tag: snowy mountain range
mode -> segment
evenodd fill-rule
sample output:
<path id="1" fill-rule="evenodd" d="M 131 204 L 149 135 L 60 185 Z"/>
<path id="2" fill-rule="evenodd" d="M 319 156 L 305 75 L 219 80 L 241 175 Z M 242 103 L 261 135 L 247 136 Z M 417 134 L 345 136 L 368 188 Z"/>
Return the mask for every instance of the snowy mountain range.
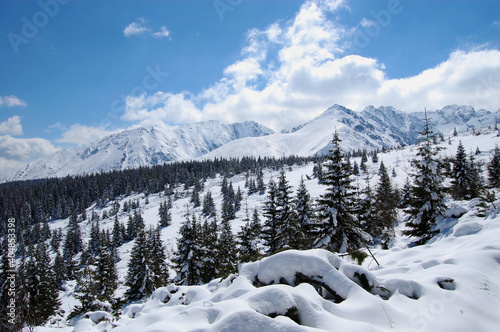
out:
<path id="1" fill-rule="evenodd" d="M 161 164 L 167 162 L 194 159 L 208 159 L 216 157 L 268 156 L 277 157 L 290 155 L 309 156 L 327 152 L 333 132 L 337 131 L 346 150 L 389 147 L 415 143 L 423 124 L 424 113 L 409 113 L 397 110 L 392 107 L 379 107 L 369 106 L 359 113 L 339 105 L 335 105 L 310 121 L 293 129 L 287 133 L 277 133 L 266 127 L 253 121 L 231 124 L 214 121 L 186 124 L 179 127 L 142 127 L 124 130 L 120 133 L 106 137 L 86 147 L 62 150 L 54 154 L 35 161 L 4 180 L 11 181 L 84 174 Z M 451 105 L 428 113 L 433 130 L 449 136 L 455 128 L 459 132 L 463 132 L 473 127 L 477 129 L 494 125 L 500 115 L 500 110 L 493 112 L 482 110 L 476 111 L 473 107 Z"/>

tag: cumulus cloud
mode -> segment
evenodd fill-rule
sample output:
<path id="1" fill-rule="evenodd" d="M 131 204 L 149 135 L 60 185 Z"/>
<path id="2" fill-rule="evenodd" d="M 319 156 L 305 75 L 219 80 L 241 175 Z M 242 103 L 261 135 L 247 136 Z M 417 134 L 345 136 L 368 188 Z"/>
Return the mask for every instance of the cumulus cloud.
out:
<path id="1" fill-rule="evenodd" d="M 153 32 L 152 35 L 156 38 L 169 38 L 170 40 L 170 34 L 171 32 L 165 27 L 167 26 L 161 26 L 160 30 L 156 32 Z"/>
<path id="2" fill-rule="evenodd" d="M 133 22 L 126 27 L 123 31 L 124 35 L 128 37 L 136 35 L 142 35 L 147 34 L 159 39 L 162 38 L 167 38 L 171 40 L 170 36 L 171 32 L 167 28 L 166 26 L 161 26 L 159 31 L 155 31 L 148 25 L 148 21 L 144 18 L 140 17 L 137 21 Z"/>
<path id="3" fill-rule="evenodd" d="M 143 34 L 148 31 L 150 31 L 150 29 L 147 25 L 147 23 L 145 19 L 141 17 L 137 21 L 130 24 L 125 28 L 123 32 L 126 37 L 129 37 L 135 35 L 139 35 Z"/>
<path id="4" fill-rule="evenodd" d="M 10 96 L 0 96 L 0 108 L 1 106 L 12 107 L 16 107 L 14 106 L 22 107 L 26 106 L 26 102 L 13 95 L 8 95 Z"/>
<path id="5" fill-rule="evenodd" d="M 52 145 L 49 141 L 41 138 L 15 138 L 8 135 L 0 136 L 0 175 L 6 175 L 22 167 L 33 160 L 43 157 L 58 151 L 58 149 Z"/>
<path id="6" fill-rule="evenodd" d="M 285 22 L 277 22 L 264 29 L 251 29 L 247 34 L 247 44 L 241 49 L 241 58 L 225 68 L 219 81 L 214 83 L 199 94 L 159 92 L 152 95 L 130 96 L 126 99 L 126 110 L 122 117 L 126 121 L 181 123 L 191 121 L 217 119 L 229 122 L 249 120 L 256 120 L 275 129 L 289 128 L 309 120 L 337 102 L 355 110 L 361 110 L 368 105 L 390 105 L 406 111 L 420 111 L 424 108 L 437 109 L 449 104 L 468 104 L 478 108 L 497 110 L 500 104 L 500 51 L 493 49 L 458 50 L 450 54 L 447 60 L 414 76 L 391 80 L 386 73 L 384 64 L 374 59 L 346 53 L 346 46 L 357 30 L 373 23 L 367 20 L 362 21 L 358 27 L 345 27 L 327 17 L 347 5 L 343 0 L 311 0 L 305 2 L 292 20 Z"/>
<path id="7" fill-rule="evenodd" d="M 16 115 L 12 117 L 11 117 L 5 121 L 0 123 L 0 135 L 7 135 L 18 136 L 23 134 L 23 131 L 20 118 L 20 117 Z"/>
<path id="8" fill-rule="evenodd" d="M 96 141 L 102 138 L 121 131 L 107 131 L 102 128 L 96 127 L 87 126 L 79 124 L 73 124 L 68 130 L 63 133 L 61 138 L 57 139 L 56 142 L 61 143 L 73 144 L 78 146 L 82 145 L 86 145 Z"/>

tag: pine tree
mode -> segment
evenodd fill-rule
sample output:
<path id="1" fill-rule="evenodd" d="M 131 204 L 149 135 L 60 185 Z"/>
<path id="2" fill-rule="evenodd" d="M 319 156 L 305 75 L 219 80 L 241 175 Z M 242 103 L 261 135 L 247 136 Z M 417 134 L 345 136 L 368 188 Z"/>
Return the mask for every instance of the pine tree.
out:
<path id="1" fill-rule="evenodd" d="M 113 247 L 117 248 L 121 246 L 124 242 L 122 230 L 122 226 L 118 219 L 118 215 L 116 213 L 115 216 L 112 232 L 112 237 Z"/>
<path id="2" fill-rule="evenodd" d="M 92 254 L 96 256 L 99 254 L 99 251 L 101 247 L 100 236 L 100 225 L 98 220 L 93 222 L 92 222 L 90 234 L 89 249 L 91 253 Z"/>
<path id="3" fill-rule="evenodd" d="M 340 146 L 341 141 L 337 133 L 335 133 L 332 142 L 332 148 L 325 164 L 326 170 L 323 175 L 323 185 L 327 186 L 326 193 L 320 196 L 317 202 L 319 215 L 319 220 L 316 231 L 317 234 L 316 247 L 325 248 L 334 252 L 345 252 L 349 250 L 358 249 L 363 243 L 368 236 L 359 226 L 354 214 L 355 202 L 355 193 L 350 176 L 349 167 L 345 159 L 345 155 Z"/>
<path id="4" fill-rule="evenodd" d="M 59 307 L 61 303 L 58 298 L 58 290 L 54 273 L 51 264 L 48 249 L 42 241 L 37 247 L 28 263 L 27 269 L 28 283 L 26 286 L 29 298 L 29 308 L 30 314 L 26 322 L 30 326 L 39 326 L 44 324 L 55 312 Z"/>
<path id="5" fill-rule="evenodd" d="M 250 220 L 249 215 L 248 208 L 247 206 L 245 215 L 244 224 L 241 229 L 238 233 L 237 241 L 238 245 L 238 252 L 239 260 L 243 262 L 255 261 L 260 255 L 258 247 L 258 244 L 260 232 L 260 224 L 258 218 L 258 212 L 255 208 L 253 221 Z"/>
<path id="6" fill-rule="evenodd" d="M 415 237 L 415 244 L 420 245 L 425 243 L 438 233 L 435 226 L 445 212 L 444 196 L 442 184 L 443 180 L 441 173 L 442 163 L 438 156 L 440 148 L 433 146 L 433 133 L 429 128 L 429 124 L 426 115 L 424 127 L 424 131 L 420 133 L 423 137 L 424 141 L 419 147 L 416 157 L 412 162 L 412 166 L 414 167 L 413 182 L 411 189 L 411 195 L 410 206 L 406 211 L 409 215 L 409 219 L 405 224 L 409 228 L 402 233 L 405 235 Z"/>
<path id="7" fill-rule="evenodd" d="M 133 247 L 131 253 L 130 260 L 128 264 L 128 270 L 126 278 L 125 285 L 129 287 L 125 293 L 125 298 L 129 301 L 133 301 L 140 300 L 147 296 L 151 295 L 154 290 L 154 283 L 152 271 L 148 263 L 148 245 L 146 236 L 146 232 L 143 230 L 138 233 Z"/>
<path id="8" fill-rule="evenodd" d="M 198 192 L 195 187 L 192 192 L 190 201 L 193 205 L 195 208 L 200 206 L 201 205 L 200 201 L 199 192 Z"/>
<path id="9" fill-rule="evenodd" d="M 391 239 L 395 237 L 394 224 L 397 220 L 397 213 L 396 209 L 398 204 L 398 199 L 396 191 L 393 187 L 389 176 L 387 170 L 381 161 L 379 172 L 379 181 L 375 190 L 373 206 L 374 212 L 374 222 L 373 227 L 369 232 L 374 238 L 378 238 L 381 242 L 384 249 L 388 249 L 388 244 Z"/>
<path id="10" fill-rule="evenodd" d="M 159 210 L 158 214 L 160 219 L 159 223 L 161 227 L 167 227 L 171 225 L 172 219 L 172 218 L 170 210 L 170 204 L 169 204 L 165 201 L 161 203 L 160 202 Z"/>
<path id="11" fill-rule="evenodd" d="M 494 151 L 493 155 L 490 161 L 487 165 L 488 175 L 488 181 L 490 186 L 494 188 L 500 188 L 500 149 L 498 145 L 496 145 Z"/>
<path id="12" fill-rule="evenodd" d="M 237 251 L 235 242 L 231 227 L 228 220 L 222 220 L 221 225 L 221 231 L 219 237 L 217 255 L 218 266 L 219 268 L 218 273 L 220 277 L 225 277 L 232 273 L 236 272 Z"/>
<path id="13" fill-rule="evenodd" d="M 201 253 L 200 262 L 201 264 L 200 271 L 201 283 L 207 283 L 215 278 L 219 275 L 219 263 L 218 258 L 216 254 L 219 246 L 219 240 L 217 232 L 218 231 L 217 220 L 215 216 L 213 217 L 210 222 L 206 219 L 205 219 L 201 229 L 202 230 L 200 235 L 201 239 L 200 248 Z"/>
<path id="14" fill-rule="evenodd" d="M 456 155 L 453 161 L 453 168 L 451 173 L 452 177 L 452 184 L 451 189 L 454 199 L 471 199 L 471 192 L 472 178 L 470 172 L 471 168 L 468 162 L 467 155 L 461 141 L 459 141 Z"/>
<path id="15" fill-rule="evenodd" d="M 298 224 L 298 228 L 297 239 L 299 249 L 310 249 L 312 246 L 311 234 L 313 223 L 314 215 L 313 210 L 311 206 L 311 200 L 310 195 L 305 184 L 303 177 L 302 177 L 298 188 L 296 197 L 295 202 L 295 217 Z"/>
<path id="16" fill-rule="evenodd" d="M 56 285 L 59 290 L 63 290 L 63 285 L 66 278 L 65 275 L 65 267 L 63 258 L 61 254 L 57 250 L 56 256 L 54 260 L 53 268 L 55 279 Z"/>
<path id="17" fill-rule="evenodd" d="M 162 242 L 161 237 L 161 228 L 159 224 L 158 227 L 154 228 L 149 231 L 149 255 L 148 259 L 150 263 L 154 285 L 155 288 L 165 286 L 169 283 L 168 276 L 168 271 L 167 267 L 165 249 Z"/>
<path id="18" fill-rule="evenodd" d="M 264 223 L 262 230 L 262 237 L 264 244 L 267 248 L 266 254 L 270 256 L 275 253 L 278 249 L 280 244 L 278 236 L 278 217 L 279 213 L 277 207 L 277 189 L 276 185 L 271 178 L 268 184 L 268 195 L 263 210 L 263 214 L 265 218 Z"/>
<path id="19" fill-rule="evenodd" d="M 110 244 L 105 233 L 101 233 L 100 253 L 96 260 L 96 267 L 94 280 L 96 284 L 97 299 L 102 302 L 108 303 L 111 305 L 115 303 L 114 293 L 118 286 L 118 274 L 115 260 L 112 254 Z"/>
<path id="20" fill-rule="evenodd" d="M 260 195 L 266 194 L 265 193 L 266 187 L 264 181 L 264 177 L 262 167 L 260 167 L 258 172 L 257 175 L 257 189 Z"/>
<path id="21" fill-rule="evenodd" d="M 206 217 L 209 218 L 215 217 L 216 213 L 216 210 L 214 201 L 212 195 L 210 191 L 208 191 L 205 195 L 203 202 L 202 214 Z"/>
<path id="22" fill-rule="evenodd" d="M 53 234 L 51 238 L 50 244 L 52 248 L 52 250 L 56 252 L 58 251 L 63 237 L 61 228 L 56 229 L 58 230 L 54 230 Z"/>
<path id="23" fill-rule="evenodd" d="M 199 226 L 194 215 L 190 220 L 190 216 L 188 215 L 185 221 L 182 225 L 179 231 L 179 237 L 177 240 L 177 250 L 172 260 L 174 264 L 177 275 L 174 280 L 177 284 L 188 285 L 195 285 L 201 283 L 201 269 L 202 263 L 198 260 L 202 255 L 201 247 L 199 242 L 200 238 L 199 231 Z"/>
<path id="24" fill-rule="evenodd" d="M 282 168 L 279 179 L 276 192 L 277 225 L 278 237 L 278 249 L 285 248 L 289 248 L 298 249 L 299 243 L 302 239 L 300 237 L 301 231 L 294 212 L 296 209 L 295 204 L 291 196 L 292 194 L 292 188 L 286 178 L 284 169 Z"/>

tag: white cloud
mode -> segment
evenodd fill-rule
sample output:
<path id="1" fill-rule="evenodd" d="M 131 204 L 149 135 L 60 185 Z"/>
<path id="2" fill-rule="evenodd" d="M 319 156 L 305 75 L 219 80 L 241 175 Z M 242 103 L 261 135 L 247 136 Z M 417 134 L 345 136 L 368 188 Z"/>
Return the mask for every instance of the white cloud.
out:
<path id="1" fill-rule="evenodd" d="M 74 124 L 68 130 L 63 133 L 61 138 L 57 139 L 56 142 L 60 143 L 64 143 L 78 145 L 86 145 L 96 141 L 102 138 L 121 131 L 122 130 L 112 131 L 107 131 L 101 128 L 97 127 L 92 127 L 78 124 Z"/>
<path id="2" fill-rule="evenodd" d="M 4 105 L 8 107 L 16 107 L 14 106 L 22 107 L 26 106 L 26 102 L 13 95 L 8 95 L 10 96 L 0 96 L 0 107 Z"/>
<path id="3" fill-rule="evenodd" d="M 167 28 L 166 26 L 161 26 L 159 31 L 153 32 L 152 28 L 148 25 L 148 21 L 142 17 L 136 21 L 130 24 L 125 28 L 123 32 L 126 37 L 129 37 L 135 35 L 142 35 L 147 34 L 159 39 L 162 38 L 167 38 L 171 40 L 170 36 L 171 32 Z"/>
<path id="4" fill-rule="evenodd" d="M 345 6 L 343 1 L 310 0 L 304 3 L 295 18 L 287 22 L 277 22 L 262 30 L 252 28 L 247 34 L 247 45 L 241 50 L 241 58 L 224 69 L 222 78 L 197 95 L 186 92 L 176 94 L 168 92 L 158 92 L 151 96 L 127 97 L 126 110 L 122 118 L 127 121 L 180 123 L 212 119 L 217 119 L 229 122 L 249 120 L 256 120 L 275 129 L 289 128 L 309 120 L 336 102 L 356 110 L 361 110 L 368 105 L 390 105 L 403 110 L 416 111 L 441 108 L 449 104 L 469 104 L 477 108 L 495 110 L 500 107 L 500 51 L 493 49 L 476 49 L 452 52 L 447 60 L 414 76 L 398 79 L 389 79 L 384 66 L 379 60 L 355 55 L 346 55 L 343 45 L 353 37 L 353 28 L 342 26 L 328 19 L 329 13 Z"/>
<path id="5" fill-rule="evenodd" d="M 0 123 L 0 135 L 7 135 L 18 136 L 23 134 L 23 131 L 20 118 L 20 117 L 16 115 L 11 117 L 5 121 Z"/>
<path id="6" fill-rule="evenodd" d="M 169 37 L 171 32 L 164 26 L 162 26 L 159 31 L 152 33 L 153 36 L 157 38 L 163 38 L 165 37 L 170 39 L 170 37 Z"/>
<path id="7" fill-rule="evenodd" d="M 49 141 L 39 138 L 31 138 L 27 139 L 23 138 L 14 138 L 8 135 L 0 136 L 0 175 L 6 175 L 22 167 L 33 160 L 43 157 L 58 151 Z"/>
<path id="8" fill-rule="evenodd" d="M 147 23 L 145 19 L 141 17 L 137 21 L 130 24 L 125 28 L 123 32 L 126 37 L 129 37 L 133 35 L 140 35 L 148 31 L 150 31 L 150 29 L 147 25 Z"/>

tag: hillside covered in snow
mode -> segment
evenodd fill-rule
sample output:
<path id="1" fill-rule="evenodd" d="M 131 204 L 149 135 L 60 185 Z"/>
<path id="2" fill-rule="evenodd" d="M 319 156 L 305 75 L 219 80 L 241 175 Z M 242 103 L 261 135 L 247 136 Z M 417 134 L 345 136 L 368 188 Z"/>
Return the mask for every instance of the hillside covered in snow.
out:
<path id="1" fill-rule="evenodd" d="M 64 313 L 35 330 L 42 332 L 74 331 L 279 331 L 496 331 L 500 323 L 500 282 L 498 278 L 500 274 L 500 191 L 495 190 L 496 198 L 485 206 L 482 199 L 462 200 L 446 199 L 447 212 L 437 227 L 438 233 L 426 245 L 414 246 L 412 238 L 404 235 L 406 212 L 398 209 L 395 236 L 386 251 L 377 245 L 370 247 L 374 258 L 368 255 L 361 265 L 350 255 L 339 255 L 321 249 L 284 251 L 252 262 L 239 264 L 237 273 L 202 284 L 192 286 L 168 284 L 156 289 L 150 297 L 126 304 L 115 316 L 105 311 L 90 312 L 75 320 L 65 321 L 69 313 L 80 302 L 75 297 L 77 281 L 68 281 L 60 295 Z M 161 229 L 161 239 L 165 246 L 171 279 L 177 274 L 171 267 L 173 255 L 178 249 L 179 234 L 188 214 L 202 218 L 202 206 L 192 207 L 192 188 L 177 187 L 171 210 L 172 224 Z M 484 176 L 494 149 L 500 142 L 497 132 L 486 129 L 475 134 L 471 132 L 448 137 L 440 144 L 442 157 L 451 158 L 455 156 L 459 143 L 481 163 Z M 380 161 L 392 172 L 391 182 L 401 189 L 412 170 L 411 162 L 418 150 L 415 145 L 378 154 L 377 163 L 370 160 L 366 163 L 370 186 L 376 186 Z M 117 200 L 121 207 L 132 201 L 138 202 L 146 227 L 158 225 L 161 205 L 165 200 L 165 193 L 132 193 Z M 286 167 L 286 176 L 295 194 L 302 178 L 313 200 L 324 194 L 325 188 L 313 175 L 314 163 Z M 245 195 L 244 206 L 230 223 L 233 234 L 237 236 L 245 225 L 246 209 L 262 212 L 268 195 Z M 117 264 L 119 286 L 114 295 L 120 297 L 126 293 L 125 280 L 135 241 L 124 242 L 118 251 L 120 260 Z M 223 206 L 222 176 L 206 179 L 199 193 L 202 198 L 210 192 L 217 207 Z M 101 216 L 100 229 L 112 231 L 114 221 L 112 215 L 113 201 L 104 206 L 92 205 L 85 214 Z M 83 241 L 90 242 L 93 222 L 89 218 L 80 223 Z M 245 174 L 236 174 L 229 178 L 234 188 L 245 188 Z M 49 221 L 50 228 L 68 230 L 68 218 Z M 279 178 L 279 169 L 264 169 L 264 181 Z M 124 225 L 132 213 L 121 211 L 116 216 Z M 365 178 L 357 176 L 354 183 L 361 188 L 366 187 Z M 360 164 L 360 156 L 350 160 Z"/>
<path id="2" fill-rule="evenodd" d="M 415 143 L 422 128 L 424 113 L 409 113 L 389 107 L 378 107 L 369 106 L 359 113 L 339 105 L 334 105 L 312 120 L 285 133 L 276 133 L 272 130 L 252 121 L 233 124 L 226 124 L 216 121 L 186 124 L 179 127 L 163 127 L 133 128 L 104 138 L 88 146 L 75 149 L 66 149 L 31 163 L 3 181 L 13 181 L 87 174 L 157 165 L 167 162 L 197 159 L 230 158 L 247 156 L 280 157 L 293 155 L 310 156 L 327 153 L 330 147 L 329 143 L 334 131 L 338 132 L 345 150 L 391 148 Z M 428 112 L 431 128 L 435 131 L 449 136 L 454 130 L 460 132 L 494 126 L 496 121 L 500 118 L 500 111 L 475 110 L 469 106 L 449 105 L 440 110 Z"/>

